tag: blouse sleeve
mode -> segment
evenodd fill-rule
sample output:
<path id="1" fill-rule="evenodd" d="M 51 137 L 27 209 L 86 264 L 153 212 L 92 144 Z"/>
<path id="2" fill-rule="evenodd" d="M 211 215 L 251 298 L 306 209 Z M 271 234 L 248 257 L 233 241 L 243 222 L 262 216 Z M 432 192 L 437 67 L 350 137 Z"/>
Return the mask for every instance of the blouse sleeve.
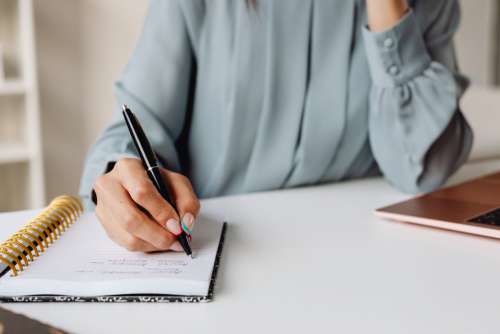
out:
<path id="1" fill-rule="evenodd" d="M 183 127 L 189 88 L 190 73 L 192 69 L 192 52 L 182 13 L 176 1 L 152 0 L 141 36 L 131 58 L 120 79 L 115 85 L 115 92 L 117 103 L 111 122 L 102 133 L 87 155 L 80 187 L 80 194 L 87 206 L 91 206 L 90 197 L 95 178 L 105 171 L 107 163 L 129 156 L 136 157 L 136 152 L 121 113 L 121 104 L 127 104 L 136 115 L 147 133 L 153 147 L 160 155 L 161 160 L 166 162 L 169 168 L 179 170 L 180 164 L 174 141 L 180 136 Z"/>
<path id="2" fill-rule="evenodd" d="M 365 28 L 363 32 L 368 61 L 373 84 L 370 95 L 369 129 L 371 146 L 375 158 L 382 172 L 390 182 L 403 191 L 413 193 L 430 191 L 442 185 L 446 180 L 468 157 L 472 144 L 472 131 L 459 109 L 459 100 L 468 85 L 468 80 L 458 72 L 453 43 L 453 36 L 459 24 L 459 6 L 456 0 L 444 1 L 417 1 L 417 7 L 411 10 L 391 29 L 380 32 L 372 32 Z"/>

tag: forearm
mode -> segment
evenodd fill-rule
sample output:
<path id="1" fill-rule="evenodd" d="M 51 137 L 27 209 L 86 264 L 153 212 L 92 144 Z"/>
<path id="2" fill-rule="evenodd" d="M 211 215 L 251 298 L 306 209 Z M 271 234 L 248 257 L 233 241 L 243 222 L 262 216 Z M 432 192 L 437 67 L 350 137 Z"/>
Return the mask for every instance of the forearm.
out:
<path id="1" fill-rule="evenodd" d="M 394 26 L 404 15 L 408 9 L 408 5 L 406 0 L 366 0 L 368 23 L 370 30 L 376 32 L 385 30 L 390 28 Z"/>
<path id="2" fill-rule="evenodd" d="M 445 182 L 449 176 L 455 172 L 467 159 L 470 153 L 473 141 L 473 135 L 472 130 L 461 113 L 456 113 L 445 130 L 432 146 L 426 154 L 424 168 L 418 180 L 418 188 L 422 191 L 430 191 L 437 188 Z"/>
<path id="3" fill-rule="evenodd" d="M 141 101 L 137 100 L 134 96 L 129 94 L 121 84 L 117 84 L 115 88 L 118 103 L 111 122 L 102 133 L 87 155 L 83 173 L 80 185 L 80 194 L 84 200 L 86 207 L 89 209 L 93 208 L 90 202 L 93 185 L 97 178 L 105 172 L 110 161 L 116 161 L 126 158 L 138 158 L 134 145 L 124 121 L 121 112 L 120 105 L 127 103 L 136 114 L 145 128 L 148 132 L 152 146 L 163 160 L 164 166 L 176 171 L 180 170 L 180 165 L 174 141 L 175 141 L 153 112 L 147 109 Z"/>
<path id="4" fill-rule="evenodd" d="M 393 87 L 373 87 L 370 100 L 370 125 L 369 132 L 372 151 L 380 169 L 388 180 L 399 189 L 409 193 L 427 192 L 435 189 L 442 185 L 446 180 L 468 157 L 472 142 L 472 132 L 457 105 L 463 88 L 456 84 L 452 75 L 442 64 L 433 63 L 424 73 L 413 78 L 409 81 Z"/>
<path id="5" fill-rule="evenodd" d="M 385 9 L 384 5 L 393 5 L 398 1 L 366 0 L 371 9 L 368 22 L 371 26 L 363 30 L 367 55 L 372 82 L 372 88 L 370 96 L 370 141 L 372 150 L 380 169 L 389 180 L 400 189 L 409 192 L 429 191 L 441 185 L 452 172 L 467 159 L 472 141 L 472 133 L 459 109 L 459 100 L 467 86 L 467 81 L 457 70 L 452 40 L 453 34 L 457 30 L 459 13 L 457 2 L 442 0 L 424 13 L 422 9 L 401 11 L 403 16 L 397 19 L 393 11 Z M 424 27 L 424 15 L 432 15 L 439 18 L 433 25 Z M 388 22 L 389 15 L 398 22 Z M 379 25 L 383 20 L 387 26 Z"/>

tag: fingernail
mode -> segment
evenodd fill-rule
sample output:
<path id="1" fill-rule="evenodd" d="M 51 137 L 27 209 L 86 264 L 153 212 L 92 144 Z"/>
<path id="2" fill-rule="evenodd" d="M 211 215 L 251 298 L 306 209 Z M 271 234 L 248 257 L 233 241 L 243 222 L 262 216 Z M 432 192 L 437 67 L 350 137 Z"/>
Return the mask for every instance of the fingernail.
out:
<path id="1" fill-rule="evenodd" d="M 174 219 L 169 219 L 166 224 L 166 228 L 172 233 L 177 236 L 181 234 L 182 232 L 181 228 L 178 222 Z"/>
<path id="2" fill-rule="evenodd" d="M 187 234 L 191 234 L 192 233 L 192 229 L 194 225 L 194 218 L 192 214 L 188 213 L 186 213 L 182 218 L 182 225 L 184 225 L 183 228 Z"/>
<path id="3" fill-rule="evenodd" d="M 177 252 L 182 252 L 183 250 L 183 249 L 179 242 L 177 241 L 173 242 L 169 249 Z"/>

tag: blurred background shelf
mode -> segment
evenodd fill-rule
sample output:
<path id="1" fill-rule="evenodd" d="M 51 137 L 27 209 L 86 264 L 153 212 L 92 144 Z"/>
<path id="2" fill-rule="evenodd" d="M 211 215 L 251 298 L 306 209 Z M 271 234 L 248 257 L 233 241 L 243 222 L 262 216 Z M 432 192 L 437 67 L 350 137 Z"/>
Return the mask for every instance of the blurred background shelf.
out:
<path id="1" fill-rule="evenodd" d="M 23 81 L 21 80 L 8 80 L 4 82 L 0 81 L 0 96 L 5 95 L 20 95 L 25 93 L 26 91 L 26 87 Z"/>
<path id="2" fill-rule="evenodd" d="M 28 162 L 31 158 L 31 154 L 30 150 L 27 146 L 20 143 L 13 143 L 11 144 L 0 144 L 0 164 L 6 164 L 22 162 Z"/>
<path id="3" fill-rule="evenodd" d="M 40 117 L 34 34 L 33 0 L 0 0 L 0 211 L 6 211 L 39 207 L 45 205 L 45 192 L 41 140 Z"/>

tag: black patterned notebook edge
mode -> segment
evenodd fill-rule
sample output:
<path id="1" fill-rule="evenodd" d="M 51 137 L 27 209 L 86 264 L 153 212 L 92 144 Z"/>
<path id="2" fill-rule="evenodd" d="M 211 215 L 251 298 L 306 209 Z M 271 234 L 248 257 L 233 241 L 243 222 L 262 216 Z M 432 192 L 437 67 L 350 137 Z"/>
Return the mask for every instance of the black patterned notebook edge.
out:
<path id="1" fill-rule="evenodd" d="M 52 295 L 42 295 L 12 296 L 0 296 L 0 303 L 18 303 L 22 302 L 26 303 L 51 302 L 87 302 L 110 303 L 140 302 L 145 303 L 174 303 L 178 302 L 185 303 L 194 303 L 209 302 L 213 300 L 217 274 L 224 244 L 227 224 L 228 223 L 224 222 L 222 228 L 215 260 L 209 287 L 208 294 L 204 296 L 164 295 L 147 295 L 143 294 L 137 295 L 120 295 L 98 296 L 80 297 L 82 296 Z"/>

